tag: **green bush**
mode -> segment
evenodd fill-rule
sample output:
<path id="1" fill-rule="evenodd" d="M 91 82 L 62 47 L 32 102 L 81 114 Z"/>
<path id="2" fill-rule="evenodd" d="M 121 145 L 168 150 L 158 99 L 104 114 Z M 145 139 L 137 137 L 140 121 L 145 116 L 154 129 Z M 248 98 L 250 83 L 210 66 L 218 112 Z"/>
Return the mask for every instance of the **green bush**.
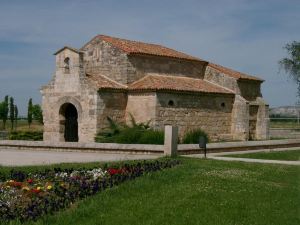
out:
<path id="1" fill-rule="evenodd" d="M 137 123 L 131 114 L 131 126 L 124 125 L 118 124 L 108 117 L 109 125 L 110 123 L 110 128 L 97 134 L 94 141 L 101 143 L 113 143 L 134 144 L 164 144 L 164 131 L 155 131 L 149 128 L 150 120 L 146 123 Z"/>
<path id="2" fill-rule="evenodd" d="M 186 132 L 182 140 L 182 143 L 185 144 L 198 144 L 199 142 L 199 138 L 200 136 L 204 136 L 207 142 L 209 142 L 209 139 L 207 133 L 201 129 L 197 129 L 193 130 Z"/>
<path id="3" fill-rule="evenodd" d="M 139 144 L 164 144 L 164 132 L 162 131 L 154 130 L 150 129 L 145 131 L 144 131 L 141 136 L 139 140 Z"/>
<path id="4" fill-rule="evenodd" d="M 136 127 L 128 127 L 123 129 L 122 129 L 119 134 L 116 135 L 114 139 L 115 143 L 133 144 L 135 144 L 139 143 L 139 139 L 140 139 L 142 134 L 144 131 L 143 129 Z"/>
<path id="5" fill-rule="evenodd" d="M 11 131 L 9 135 L 9 140 L 23 140 L 38 141 L 42 141 L 43 139 L 43 132 L 37 131 L 32 132 L 30 131 Z"/>

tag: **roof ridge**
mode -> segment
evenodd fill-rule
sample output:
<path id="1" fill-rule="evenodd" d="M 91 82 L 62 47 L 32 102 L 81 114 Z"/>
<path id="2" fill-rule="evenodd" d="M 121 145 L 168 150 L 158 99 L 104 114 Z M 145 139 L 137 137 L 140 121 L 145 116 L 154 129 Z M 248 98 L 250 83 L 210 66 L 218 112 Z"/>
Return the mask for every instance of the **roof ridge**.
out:
<path id="1" fill-rule="evenodd" d="M 134 42 L 142 44 L 154 45 L 160 47 L 167 48 L 173 50 L 175 50 L 168 47 L 164 46 L 160 44 L 144 42 L 136 40 L 132 40 L 124 38 L 116 37 L 111 36 L 102 34 L 98 34 L 97 37 L 106 37 L 116 39 L 127 41 Z"/>
<path id="2" fill-rule="evenodd" d="M 177 76 L 173 76 L 157 74 L 147 74 L 147 75 L 129 85 L 128 88 L 130 90 L 168 90 L 179 91 L 198 92 L 219 93 L 234 94 L 234 92 L 225 88 L 215 84 L 207 81 L 203 79 L 187 77 Z"/>
<path id="3" fill-rule="evenodd" d="M 226 71 L 222 71 L 222 69 L 227 70 L 229 70 L 229 72 L 238 73 L 239 77 L 236 79 L 245 79 L 249 80 L 249 79 L 251 80 L 264 81 L 264 80 L 258 77 L 248 74 L 244 73 L 246 72 L 241 72 L 237 70 L 221 65 L 215 63 L 209 62 L 208 66 L 210 66 L 222 73 L 226 74 L 230 75 L 228 73 L 228 72 L 226 73 Z M 236 78 L 235 76 L 234 78 Z M 220 67 L 222 68 L 219 68 Z M 243 77 L 244 76 L 246 77 Z"/>
<path id="4" fill-rule="evenodd" d="M 153 76 L 160 77 L 160 76 L 164 77 L 168 77 L 169 79 L 169 77 L 181 79 L 185 79 L 198 80 L 204 80 L 200 78 L 196 78 L 181 76 L 168 75 L 164 74 L 153 74 L 149 73 L 145 76 L 150 76 L 148 75 Z"/>
<path id="5" fill-rule="evenodd" d="M 233 93 L 235 94 L 235 92 L 234 91 L 230 89 L 220 85 L 204 79 L 202 80 L 212 85 L 217 86 L 218 86 L 218 87 Z"/>
<path id="6" fill-rule="evenodd" d="M 129 86 L 120 83 L 106 76 L 99 73 L 94 73 L 86 72 L 86 75 L 94 77 L 97 76 L 99 76 L 107 80 L 108 81 L 109 81 L 115 84 L 127 89 L 128 87 Z"/>
<path id="7" fill-rule="evenodd" d="M 201 59 L 183 52 L 181 52 L 178 50 L 173 49 L 160 44 L 143 42 L 141 41 L 131 40 L 117 37 L 113 37 L 108 35 L 98 34 L 100 35 L 97 35 L 84 45 L 81 49 L 82 50 L 89 44 L 95 40 L 100 39 L 108 43 L 129 55 L 147 55 L 164 57 L 176 59 L 195 61 L 206 63 L 208 63 L 207 62 Z"/>

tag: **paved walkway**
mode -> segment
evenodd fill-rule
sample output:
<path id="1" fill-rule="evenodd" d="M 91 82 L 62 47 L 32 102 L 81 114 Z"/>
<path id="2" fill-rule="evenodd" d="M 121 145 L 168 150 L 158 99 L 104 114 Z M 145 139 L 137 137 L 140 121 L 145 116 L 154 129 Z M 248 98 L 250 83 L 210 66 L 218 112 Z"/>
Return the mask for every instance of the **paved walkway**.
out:
<path id="1" fill-rule="evenodd" d="M 0 149 L 0 166 L 17 166 L 34 165 L 53 164 L 57 163 L 84 162 L 109 161 L 114 161 L 144 159 L 152 159 L 157 158 L 162 156 L 159 155 L 140 154 L 110 153 L 85 152 L 55 151 L 50 151 L 28 150 L 18 150 L 10 149 L 4 150 Z"/>
<path id="2" fill-rule="evenodd" d="M 242 162 L 261 163 L 275 164 L 290 165 L 300 165 L 300 161 L 292 161 L 276 160 L 258 159 L 246 158 L 226 157 L 221 157 L 225 155 L 226 155 L 254 153 L 260 152 L 287 151 L 295 150 L 299 150 L 299 146 L 294 148 L 285 148 L 275 149 L 269 150 L 271 149 L 253 150 L 243 151 L 227 152 L 213 153 L 209 153 L 207 154 L 207 158 L 218 160 L 227 161 L 238 161 Z M 204 154 L 194 154 L 190 155 L 186 155 L 186 157 L 200 158 L 204 158 Z"/>
<path id="3" fill-rule="evenodd" d="M 236 161 L 245 162 L 262 163 L 275 164 L 292 165 L 300 165 L 300 161 L 292 161 L 274 160 L 269 160 L 259 159 L 241 158 L 225 157 L 215 156 L 211 156 L 207 158 L 218 160 L 227 161 Z"/>

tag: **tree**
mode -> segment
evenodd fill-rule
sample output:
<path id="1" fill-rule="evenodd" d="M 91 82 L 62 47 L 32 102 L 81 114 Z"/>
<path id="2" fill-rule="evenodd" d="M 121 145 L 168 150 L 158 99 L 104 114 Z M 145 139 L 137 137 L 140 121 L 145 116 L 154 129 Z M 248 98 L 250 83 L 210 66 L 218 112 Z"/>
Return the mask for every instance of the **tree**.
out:
<path id="1" fill-rule="evenodd" d="M 32 113 L 33 109 L 32 98 L 30 98 L 28 104 L 28 108 L 27 119 L 29 127 L 31 126 L 32 122 L 32 118 L 33 114 Z"/>
<path id="2" fill-rule="evenodd" d="M 280 67 L 284 69 L 286 73 L 288 73 L 291 79 L 295 81 L 297 83 L 298 89 L 298 96 L 300 99 L 300 42 L 294 41 L 292 43 L 286 44 L 284 48 L 287 52 L 289 56 L 288 58 L 284 58 L 281 60 L 279 62 Z"/>
<path id="3" fill-rule="evenodd" d="M 3 127 L 5 131 L 6 126 L 6 122 L 8 118 L 9 106 L 9 97 L 7 96 L 5 96 L 4 102 L 1 104 L 3 104 L 2 107 L 3 107 L 2 109 L 3 111 L 1 112 L 2 116 L 1 115 L 3 122 Z"/>
<path id="4" fill-rule="evenodd" d="M 9 109 L 10 113 L 11 128 L 13 131 L 14 125 L 14 120 L 15 112 L 14 113 L 15 106 L 14 108 L 15 104 L 14 106 L 14 101 L 13 97 L 10 97 L 10 111 Z"/>
<path id="5" fill-rule="evenodd" d="M 5 102 L 0 102 L 0 120 L 3 120 L 5 112 Z M 3 127 L 4 129 L 4 124 Z"/>
<path id="6" fill-rule="evenodd" d="M 14 115 L 15 121 L 15 128 L 17 128 L 18 114 L 18 108 L 16 104 L 14 107 L 14 109 L 15 117 Z"/>
<path id="7" fill-rule="evenodd" d="M 43 118 L 41 106 L 38 104 L 34 104 L 36 105 L 33 105 L 32 109 L 33 119 L 38 121 L 39 123 L 43 123 Z"/>

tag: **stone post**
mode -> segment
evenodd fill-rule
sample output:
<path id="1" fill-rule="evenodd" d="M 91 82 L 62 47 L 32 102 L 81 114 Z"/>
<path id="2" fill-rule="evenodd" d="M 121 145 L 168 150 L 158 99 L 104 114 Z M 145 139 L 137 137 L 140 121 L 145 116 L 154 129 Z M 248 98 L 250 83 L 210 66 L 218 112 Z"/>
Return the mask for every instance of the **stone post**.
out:
<path id="1" fill-rule="evenodd" d="M 177 149 L 178 133 L 178 129 L 176 126 L 166 125 L 165 128 L 164 145 L 164 155 L 166 156 L 170 156 L 172 157 L 177 155 Z"/>

